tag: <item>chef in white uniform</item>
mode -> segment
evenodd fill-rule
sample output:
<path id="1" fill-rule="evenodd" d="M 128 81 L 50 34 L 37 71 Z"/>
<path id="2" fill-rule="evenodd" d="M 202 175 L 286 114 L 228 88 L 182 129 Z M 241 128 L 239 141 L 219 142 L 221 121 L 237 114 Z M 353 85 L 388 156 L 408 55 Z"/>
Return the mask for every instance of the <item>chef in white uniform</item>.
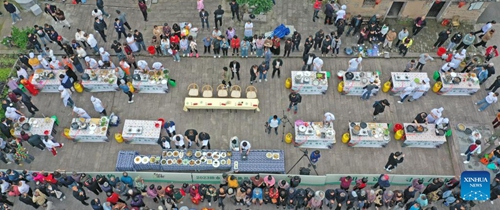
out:
<path id="1" fill-rule="evenodd" d="M 105 116 L 107 115 L 106 111 L 103 104 L 101 100 L 93 96 L 91 96 L 91 101 L 96 111 L 101 114 Z"/>
<path id="2" fill-rule="evenodd" d="M 91 118 L 85 110 L 81 108 L 79 108 L 75 106 L 73 108 L 73 112 L 77 114 L 78 116 L 78 117 L 86 119 L 90 119 Z"/>
<path id="3" fill-rule="evenodd" d="M 137 63 L 138 68 L 142 71 L 149 71 L 150 69 L 147 62 L 144 60 L 139 60 Z"/>
<path id="4" fill-rule="evenodd" d="M 324 124 L 327 125 L 327 124 L 329 125 L 333 125 L 333 121 L 335 120 L 335 116 L 331 113 L 330 112 L 326 112 L 324 115 Z"/>
<path id="5" fill-rule="evenodd" d="M 452 66 L 453 68 L 458 69 L 460 65 L 461 62 L 465 59 L 466 55 L 466 49 L 461 49 L 463 50 L 459 53 L 456 53 L 453 57 L 452 61 L 451 59 Z"/>
<path id="6" fill-rule="evenodd" d="M 436 108 L 432 109 L 430 113 L 428 114 L 427 119 L 428 123 L 435 123 L 437 119 L 441 118 L 442 114 L 442 113 L 444 110 L 444 108 L 442 107 L 438 108 Z"/>
<path id="7" fill-rule="evenodd" d="M 352 72 L 356 71 L 361 67 L 362 57 L 357 57 L 359 58 L 354 58 L 349 61 L 349 68 L 348 66 L 347 72 Z"/>

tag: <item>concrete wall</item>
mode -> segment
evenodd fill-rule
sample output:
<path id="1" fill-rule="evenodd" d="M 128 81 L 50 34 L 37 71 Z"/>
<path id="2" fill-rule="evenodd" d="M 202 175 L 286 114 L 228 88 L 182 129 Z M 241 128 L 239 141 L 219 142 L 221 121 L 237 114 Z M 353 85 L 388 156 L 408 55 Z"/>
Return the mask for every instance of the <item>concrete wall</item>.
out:
<path id="1" fill-rule="evenodd" d="M 484 2 L 482 8 L 478 10 L 468 10 L 470 5 L 469 3 L 462 7 L 463 8 L 458 8 L 457 2 L 454 1 L 450 4 L 447 3 L 443 8 L 440 16 L 438 16 L 438 20 L 447 19 L 451 19 L 455 15 L 460 15 L 460 20 L 464 22 L 468 22 L 475 23 L 480 15 L 481 15 L 487 6 L 488 6 L 489 2 Z M 380 4 L 375 6 L 363 6 L 364 0 L 338 0 L 339 4 L 345 4 L 348 8 L 348 12 L 350 12 L 354 15 L 361 14 L 366 17 L 371 16 L 375 14 L 380 14 L 383 16 L 385 16 L 392 5 L 393 0 L 382 0 Z M 419 16 L 426 15 L 433 4 L 434 1 L 430 0 L 397 0 L 400 2 L 406 2 L 400 13 L 400 17 L 407 18 L 415 18 Z"/>

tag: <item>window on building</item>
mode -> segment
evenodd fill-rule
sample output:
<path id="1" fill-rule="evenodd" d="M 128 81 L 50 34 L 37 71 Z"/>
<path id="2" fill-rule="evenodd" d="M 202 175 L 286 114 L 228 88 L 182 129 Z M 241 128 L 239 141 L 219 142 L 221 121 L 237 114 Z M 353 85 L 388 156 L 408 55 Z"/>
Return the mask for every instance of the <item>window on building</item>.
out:
<path id="1" fill-rule="evenodd" d="M 372 7 L 376 5 L 376 0 L 364 0 L 363 3 L 362 7 Z"/>
<path id="2" fill-rule="evenodd" d="M 471 3 L 469 9 L 467 10 L 478 10 L 482 8 L 483 4 L 483 2 L 474 2 L 476 3 Z"/>

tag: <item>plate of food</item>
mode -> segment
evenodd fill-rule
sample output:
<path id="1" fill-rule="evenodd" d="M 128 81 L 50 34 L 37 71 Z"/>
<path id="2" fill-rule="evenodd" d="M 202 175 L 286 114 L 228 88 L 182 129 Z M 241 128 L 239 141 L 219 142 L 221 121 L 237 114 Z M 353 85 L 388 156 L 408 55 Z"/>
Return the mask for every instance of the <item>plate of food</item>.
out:
<path id="1" fill-rule="evenodd" d="M 143 156 L 141 160 L 141 163 L 146 164 L 148 163 L 150 158 L 145 156 Z"/>
<path id="2" fill-rule="evenodd" d="M 238 161 L 234 161 L 234 166 L 233 167 L 235 170 L 238 169 Z"/>
<path id="3" fill-rule="evenodd" d="M 141 161 L 141 157 L 140 156 L 136 156 L 134 159 L 134 163 L 137 164 L 139 164 Z"/>
<path id="4" fill-rule="evenodd" d="M 156 160 L 157 159 L 153 156 L 152 156 L 149 161 L 150 163 L 154 163 Z"/>
<path id="5" fill-rule="evenodd" d="M 207 152 L 207 156 L 210 157 L 212 156 L 212 152 Z"/>
<path id="6" fill-rule="evenodd" d="M 213 156 L 212 154 L 212 158 L 216 160 L 218 160 L 220 158 L 218 154 L 214 154 Z"/>
<path id="7" fill-rule="evenodd" d="M 183 161 L 183 165 L 188 165 L 189 164 L 189 160 L 188 159 L 184 159 Z"/>
<path id="8" fill-rule="evenodd" d="M 221 152 L 220 157 L 222 158 L 226 158 L 227 156 L 228 155 L 224 152 Z"/>
<path id="9" fill-rule="evenodd" d="M 272 160 L 278 160 L 280 158 L 280 154 L 278 153 L 274 153 L 272 158 L 274 159 Z"/>
<path id="10" fill-rule="evenodd" d="M 213 162 L 213 160 L 212 159 L 208 159 L 207 162 L 207 164 L 212 164 Z"/>
<path id="11" fill-rule="evenodd" d="M 273 156 L 274 155 L 270 152 L 267 152 L 266 155 L 267 158 L 272 158 Z"/>
<path id="12" fill-rule="evenodd" d="M 177 159 L 177 164 L 180 165 L 183 163 L 182 159 L 178 158 L 180 159 Z"/>
<path id="13" fill-rule="evenodd" d="M 202 152 L 200 151 L 196 151 L 195 153 L 195 157 L 199 158 L 200 157 L 202 156 Z"/>
<path id="14" fill-rule="evenodd" d="M 203 157 L 199 160 L 203 163 L 204 163 L 208 160 L 204 157 Z"/>
<path id="15" fill-rule="evenodd" d="M 214 161 L 213 161 L 212 165 L 214 168 L 218 168 L 220 166 L 220 162 L 216 160 Z"/>
<path id="16" fill-rule="evenodd" d="M 173 154 L 174 157 L 178 157 L 179 156 L 179 152 L 178 151 L 174 151 Z"/>
<path id="17" fill-rule="evenodd" d="M 191 157 L 193 155 L 193 151 L 192 150 L 188 150 L 186 153 L 187 158 L 188 157 Z"/>
<path id="18" fill-rule="evenodd" d="M 208 153 L 207 152 L 203 152 L 202 155 L 203 156 L 207 156 Z"/>
<path id="19" fill-rule="evenodd" d="M 227 164 L 226 163 L 226 160 L 222 160 L 219 162 L 223 165 Z"/>
<path id="20" fill-rule="evenodd" d="M 163 157 L 166 157 L 167 155 L 167 151 L 163 151 L 162 154 Z"/>
<path id="21" fill-rule="evenodd" d="M 166 159 L 162 159 L 161 161 L 161 165 L 163 165 L 167 164 L 167 160 Z"/>
<path id="22" fill-rule="evenodd" d="M 165 154 L 169 157 L 173 156 L 173 152 L 170 151 Z"/>
<path id="23" fill-rule="evenodd" d="M 231 159 L 227 159 L 226 163 L 228 164 L 226 165 L 231 165 Z"/>
<path id="24" fill-rule="evenodd" d="M 230 151 L 228 151 L 227 153 L 226 151 L 227 157 L 231 157 L 232 156 L 232 152 Z"/>
<path id="25" fill-rule="evenodd" d="M 200 165 L 201 164 L 201 160 L 196 160 L 195 163 L 196 165 Z"/>
<path id="26" fill-rule="evenodd" d="M 174 162 L 174 160 L 170 159 L 167 160 L 167 165 L 172 165 Z"/>

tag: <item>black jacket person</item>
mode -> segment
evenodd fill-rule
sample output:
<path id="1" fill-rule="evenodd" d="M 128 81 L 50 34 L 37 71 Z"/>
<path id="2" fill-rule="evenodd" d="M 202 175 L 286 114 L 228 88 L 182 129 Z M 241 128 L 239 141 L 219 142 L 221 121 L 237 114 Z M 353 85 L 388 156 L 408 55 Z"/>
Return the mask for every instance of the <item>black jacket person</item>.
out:
<path id="1" fill-rule="evenodd" d="M 391 170 L 396 168 L 398 164 L 403 162 L 404 160 L 404 155 L 400 152 L 394 152 L 396 153 L 391 153 L 386 164 L 384 168 L 388 171 L 392 171 Z M 400 157 L 402 158 L 399 158 Z"/>

